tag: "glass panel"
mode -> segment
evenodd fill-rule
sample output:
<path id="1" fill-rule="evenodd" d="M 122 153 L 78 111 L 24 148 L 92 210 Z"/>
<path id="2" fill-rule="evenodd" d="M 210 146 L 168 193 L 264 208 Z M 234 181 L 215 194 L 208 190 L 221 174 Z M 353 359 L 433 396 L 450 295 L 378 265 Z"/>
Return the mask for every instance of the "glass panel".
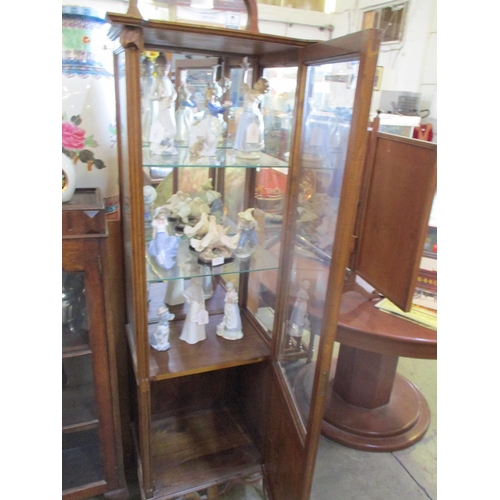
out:
<path id="1" fill-rule="evenodd" d="M 104 479 L 103 464 L 98 432 L 97 428 L 88 430 L 63 434 L 62 439 L 62 491 L 96 482 Z"/>
<path id="2" fill-rule="evenodd" d="M 81 356 L 64 357 L 62 361 L 62 401 L 63 413 L 62 417 L 63 427 L 67 427 L 86 423 L 97 422 L 97 409 L 95 395 L 94 379 L 92 369 L 92 358 L 91 354 L 79 355 Z"/>
<path id="3" fill-rule="evenodd" d="M 63 270 L 62 273 L 62 347 L 63 353 L 70 353 L 86 349 L 89 349 L 89 340 L 85 297 L 84 280 L 83 273 L 68 273 Z"/>
<path id="4" fill-rule="evenodd" d="M 289 288 L 288 308 L 281 328 L 284 334 L 279 359 L 291 388 L 298 372 L 316 360 L 317 347 L 323 326 L 322 322 L 328 278 L 347 149 L 355 91 L 352 83 L 357 78 L 358 64 L 354 61 L 325 64 L 307 67 L 306 93 L 304 101 L 304 121 L 301 149 L 298 198 L 296 202 L 297 212 L 292 230 L 295 244 L 289 272 Z"/>
<path id="5" fill-rule="evenodd" d="M 269 81 L 269 91 L 263 95 L 261 107 L 264 125 L 264 154 L 276 161 L 272 168 L 258 168 L 255 177 L 254 212 L 258 225 L 258 237 L 259 245 L 268 257 L 269 261 L 278 261 L 282 231 L 283 211 L 288 178 L 288 164 L 297 79 L 297 67 L 289 68 L 265 68 L 262 75 Z M 247 307 L 252 312 L 268 334 L 272 335 L 275 309 L 275 299 L 278 282 L 278 269 L 267 268 L 251 273 L 248 279 L 248 292 Z"/>
<path id="6" fill-rule="evenodd" d="M 138 0 L 138 6 L 143 18 L 149 19 L 179 22 L 190 24 L 204 25 L 229 28 L 230 29 L 245 29 L 248 17 L 247 10 L 244 0 Z"/>

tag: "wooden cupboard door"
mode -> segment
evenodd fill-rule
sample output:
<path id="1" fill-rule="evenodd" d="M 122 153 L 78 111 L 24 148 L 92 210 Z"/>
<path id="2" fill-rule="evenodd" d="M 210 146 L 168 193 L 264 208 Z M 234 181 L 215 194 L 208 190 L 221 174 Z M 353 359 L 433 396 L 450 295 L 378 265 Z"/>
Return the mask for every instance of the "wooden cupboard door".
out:
<path id="1" fill-rule="evenodd" d="M 355 266 L 356 273 L 405 312 L 410 310 L 418 274 L 437 182 L 437 145 L 429 142 L 378 132 L 375 125 L 371 134 L 370 149 L 366 169 L 366 187 L 362 196 L 362 206 Z"/>
<path id="2" fill-rule="evenodd" d="M 301 49 L 298 67 L 295 124 L 291 150 L 284 225 L 286 233 L 281 242 L 279 279 L 274 327 L 269 409 L 269 423 L 264 454 L 265 485 L 270 498 L 277 500 L 305 500 L 309 499 L 323 412 L 334 340 L 346 269 L 351 249 L 366 151 L 368 118 L 380 38 L 379 30 L 365 31 Z M 313 380 L 305 380 L 308 366 L 315 364 Z M 305 385 L 312 386 L 311 396 L 306 396 Z"/>

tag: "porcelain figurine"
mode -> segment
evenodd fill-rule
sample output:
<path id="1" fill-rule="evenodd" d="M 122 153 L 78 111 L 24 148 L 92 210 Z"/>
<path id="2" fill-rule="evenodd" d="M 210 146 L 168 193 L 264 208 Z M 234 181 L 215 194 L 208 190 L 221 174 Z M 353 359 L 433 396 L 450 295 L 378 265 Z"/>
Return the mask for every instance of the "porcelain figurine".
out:
<path id="1" fill-rule="evenodd" d="M 237 157 L 247 159 L 258 159 L 260 156 L 260 152 L 264 147 L 264 124 L 263 117 L 260 106 L 265 94 L 269 91 L 269 83 L 267 79 L 262 77 L 251 88 L 247 82 L 250 66 L 248 63 L 248 58 L 244 57 L 242 65 L 244 72 L 243 84 L 244 98 L 243 111 L 239 119 L 236 131 L 234 143 L 234 147 Z"/>
<path id="2" fill-rule="evenodd" d="M 175 208 L 181 203 L 185 202 L 189 198 L 189 194 L 183 192 L 179 190 L 168 199 L 164 205 L 167 210 L 168 217 L 172 219 L 179 219 L 174 213 Z"/>
<path id="3" fill-rule="evenodd" d="M 254 208 L 250 208 L 245 211 L 238 213 L 238 224 L 237 229 L 240 235 L 237 247 L 235 250 L 236 255 L 241 258 L 247 258 L 253 253 L 258 242 L 257 232 L 258 228 L 258 224 L 252 214 Z"/>
<path id="4" fill-rule="evenodd" d="M 201 121 L 191 129 L 189 142 L 190 146 L 190 153 L 192 157 L 215 156 L 217 147 L 222 141 L 225 128 L 225 123 L 223 119 L 223 115 L 233 103 L 229 102 L 221 104 L 218 98 L 216 87 L 210 86 L 205 93 L 207 108 Z"/>
<path id="5" fill-rule="evenodd" d="M 150 151 L 154 154 L 167 154 L 174 155 L 178 154 L 173 142 L 176 134 L 175 108 L 174 103 L 177 97 L 177 93 L 168 75 L 170 68 L 170 63 L 164 54 L 160 53 L 155 62 L 156 76 L 153 83 L 151 93 L 150 100 L 156 104 L 156 111 L 153 115 L 153 123 L 151 127 L 150 138 Z"/>
<path id="6" fill-rule="evenodd" d="M 323 216 L 320 223 L 318 227 L 316 227 L 315 231 L 311 238 L 311 242 L 321 249 L 324 250 L 329 246 L 333 244 L 334 234 L 336 227 L 337 216 Z"/>
<path id="7" fill-rule="evenodd" d="M 206 310 L 202 282 L 200 278 L 191 278 L 189 285 L 184 292 L 184 295 L 188 304 L 188 311 L 180 337 L 180 339 L 190 344 L 195 344 L 206 339 L 205 325 L 209 323 L 208 314 Z"/>
<path id="8" fill-rule="evenodd" d="M 199 259 L 200 263 L 214 265 L 215 259 L 220 265 L 233 259 L 233 252 L 237 247 L 239 238 L 239 234 L 228 236 L 227 234 L 229 227 L 223 228 L 222 225 L 217 224 L 215 216 L 210 215 L 207 233 L 201 239 L 191 238 L 190 245 L 195 251 L 200 252 Z"/>
<path id="9" fill-rule="evenodd" d="M 190 238 L 195 238 L 200 239 L 208 233 L 209 225 L 209 217 L 208 213 L 202 213 L 198 222 L 193 226 L 185 226 L 183 230 L 184 234 Z"/>
<path id="10" fill-rule="evenodd" d="M 185 201 L 181 202 L 174 207 L 172 207 L 172 214 L 173 216 L 181 219 L 183 224 L 188 224 L 193 220 L 197 222 L 200 218 L 203 213 L 210 213 L 210 208 L 200 197 L 196 197 L 193 199 L 188 197 Z"/>
<path id="11" fill-rule="evenodd" d="M 176 124 L 177 132 L 176 130 L 175 140 L 182 143 L 188 142 L 189 138 L 189 132 L 193 124 L 194 118 L 194 110 L 196 107 L 196 103 L 191 100 L 191 93 L 188 89 L 186 83 L 182 83 L 178 88 L 179 106 L 175 114 Z"/>
<path id="12" fill-rule="evenodd" d="M 153 204 L 156 199 L 157 195 L 156 191 L 154 187 L 149 185 L 143 186 L 144 206 L 144 212 L 145 222 L 146 226 L 151 226 L 152 221 L 153 217 Z"/>
<path id="13" fill-rule="evenodd" d="M 152 239 L 149 244 L 148 249 L 149 254 L 158 264 L 161 267 L 167 271 L 171 269 L 175 264 L 175 257 L 176 257 L 179 244 L 179 238 L 176 236 L 169 236 L 167 233 L 168 224 L 167 215 L 167 211 L 164 206 L 156 209 L 152 223 Z"/>
<path id="14" fill-rule="evenodd" d="M 240 312 L 238 304 L 238 295 L 233 283 L 228 281 L 226 291 L 223 321 L 217 326 L 216 331 L 217 335 L 229 340 L 234 340 L 241 339 L 243 336 Z"/>
<path id="15" fill-rule="evenodd" d="M 223 218 L 223 211 L 224 207 L 221 194 L 213 189 L 212 179 L 210 178 L 201 185 L 201 190 L 200 197 L 206 201 L 210 208 L 210 214 L 215 216 L 218 224 L 222 224 Z"/>
<path id="16" fill-rule="evenodd" d="M 301 338 L 303 334 L 303 330 L 307 323 L 307 305 L 309 298 L 308 291 L 310 287 L 310 282 L 307 280 L 303 280 L 300 286 L 292 311 L 289 322 L 289 328 L 288 333 L 290 337 Z"/>
<path id="17" fill-rule="evenodd" d="M 167 305 L 171 306 L 183 304 L 185 303 L 185 298 L 183 294 L 184 290 L 184 279 L 176 279 L 167 281 L 165 295 L 163 302 Z"/>
<path id="18" fill-rule="evenodd" d="M 170 312 L 168 307 L 161 307 L 158 309 L 159 321 L 157 327 L 155 331 L 149 334 L 149 340 L 150 346 L 156 350 L 160 351 L 164 351 L 170 349 L 169 337 L 170 331 L 169 326 L 169 322 L 176 316 Z"/>
<path id="19" fill-rule="evenodd" d="M 148 57 L 144 57 L 141 63 L 141 109 L 142 119 L 141 121 L 142 125 L 143 143 L 149 143 L 150 137 L 150 132 L 152 121 L 152 109 L 151 96 L 153 81 L 153 63 Z"/>

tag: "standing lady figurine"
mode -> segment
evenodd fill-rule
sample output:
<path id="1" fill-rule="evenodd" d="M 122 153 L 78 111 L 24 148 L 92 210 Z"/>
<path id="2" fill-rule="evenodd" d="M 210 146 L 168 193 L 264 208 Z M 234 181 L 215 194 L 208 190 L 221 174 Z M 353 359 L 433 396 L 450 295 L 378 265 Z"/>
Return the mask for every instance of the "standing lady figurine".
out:
<path id="1" fill-rule="evenodd" d="M 177 97 L 177 93 L 168 75 L 170 68 L 170 64 L 164 54 L 161 52 L 155 61 L 156 73 L 151 92 L 150 100 L 157 103 L 156 111 L 151 129 L 150 138 L 150 149 L 153 154 L 170 154 L 174 155 L 178 154 L 173 142 L 176 133 L 175 108 L 174 103 Z"/>
<path id="2" fill-rule="evenodd" d="M 209 323 L 208 314 L 205 307 L 205 301 L 201 278 L 191 278 L 189 285 L 184 292 L 184 295 L 188 304 L 188 311 L 180 337 L 180 339 L 190 344 L 194 344 L 198 342 L 206 339 L 205 325 Z"/>
<path id="3" fill-rule="evenodd" d="M 238 304 L 238 295 L 233 283 L 228 281 L 226 291 L 223 321 L 218 325 L 216 331 L 218 336 L 220 336 L 228 340 L 234 340 L 241 339 L 243 336 L 240 312 Z"/>
<path id="4" fill-rule="evenodd" d="M 191 93 L 188 89 L 186 83 L 182 83 L 178 89 L 178 93 L 180 101 L 179 106 L 175 114 L 177 133 L 176 131 L 175 140 L 179 142 L 187 142 L 189 139 L 189 131 L 193 123 L 194 117 L 194 108 L 196 107 L 196 103 L 191 100 Z"/>
<path id="5" fill-rule="evenodd" d="M 247 258 L 253 253 L 258 242 L 257 232 L 258 228 L 258 224 L 252 214 L 254 208 L 250 208 L 242 212 L 238 213 L 238 218 L 239 220 L 237 228 L 240 235 L 237 248 L 235 250 L 236 255 L 241 258 Z"/>
<path id="6" fill-rule="evenodd" d="M 150 131 L 152 119 L 151 100 L 151 92 L 153 81 L 153 63 L 148 57 L 144 57 L 141 63 L 141 102 L 142 124 L 143 143 L 149 143 L 150 137 Z"/>
<path id="7" fill-rule="evenodd" d="M 171 269 L 175 264 L 175 257 L 176 257 L 179 244 L 179 238 L 176 236 L 168 236 L 167 233 L 168 224 L 167 215 L 167 209 L 163 206 L 156 209 L 152 223 L 152 241 L 150 241 L 148 248 L 148 253 L 161 267 L 167 271 Z"/>
<path id="8" fill-rule="evenodd" d="M 231 102 L 220 103 L 217 87 L 209 86 L 205 93 L 207 108 L 201 121 L 191 129 L 190 136 L 190 152 L 193 157 L 206 156 L 215 156 L 217 145 L 222 142 L 226 124 L 223 119 L 223 115 L 231 105 Z"/>
<path id="9" fill-rule="evenodd" d="M 175 315 L 171 313 L 167 307 L 160 307 L 158 310 L 159 318 L 159 322 L 156 330 L 149 334 L 149 342 L 151 347 L 159 351 L 164 351 L 170 348 L 169 337 L 170 332 L 169 327 L 169 321 L 174 319 Z"/>
<path id="10" fill-rule="evenodd" d="M 245 92 L 243 110 L 238 122 L 234 144 L 234 149 L 237 151 L 236 156 L 241 158 L 250 159 L 257 159 L 260 157 L 259 153 L 264 147 L 264 125 L 263 116 L 259 106 L 262 101 L 264 96 L 269 90 L 269 83 L 267 79 L 262 77 L 254 84 L 253 88 L 249 86 L 247 82 L 250 65 L 246 56 L 241 64 L 244 70 L 243 85 L 243 89 Z"/>

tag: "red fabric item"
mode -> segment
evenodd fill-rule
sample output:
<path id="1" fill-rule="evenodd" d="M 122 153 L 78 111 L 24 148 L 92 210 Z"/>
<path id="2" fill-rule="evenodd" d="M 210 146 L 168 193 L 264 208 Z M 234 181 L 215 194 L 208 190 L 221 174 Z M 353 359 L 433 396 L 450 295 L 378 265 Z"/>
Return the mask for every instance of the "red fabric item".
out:
<path id="1" fill-rule="evenodd" d="M 414 128 L 413 137 L 413 138 L 421 140 L 430 141 L 432 141 L 433 137 L 433 135 L 432 124 L 428 123 L 427 123 Z"/>

